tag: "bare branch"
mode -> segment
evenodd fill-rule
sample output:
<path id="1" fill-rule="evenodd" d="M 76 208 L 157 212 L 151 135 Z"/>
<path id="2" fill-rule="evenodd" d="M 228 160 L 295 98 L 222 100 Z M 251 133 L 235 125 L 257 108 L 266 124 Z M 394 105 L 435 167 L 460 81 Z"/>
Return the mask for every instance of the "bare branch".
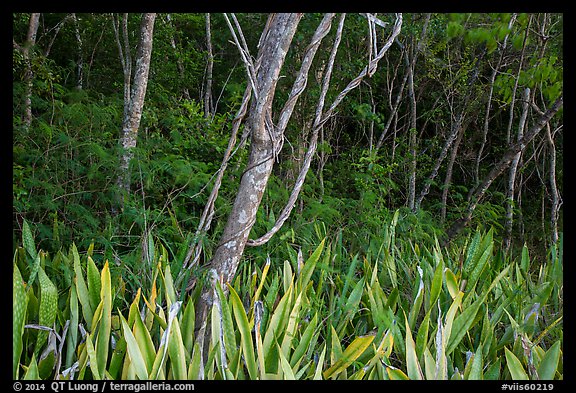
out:
<path id="1" fill-rule="evenodd" d="M 249 81 L 252 86 L 252 90 L 256 99 L 258 98 L 257 94 L 256 75 L 256 69 L 251 57 L 241 30 L 240 26 L 237 21 L 236 17 L 233 14 L 233 18 L 244 45 L 243 47 L 239 41 L 234 28 L 231 23 L 226 13 L 223 13 L 224 17 L 232 34 L 235 43 L 240 53 L 241 58 L 246 68 L 247 74 Z"/>

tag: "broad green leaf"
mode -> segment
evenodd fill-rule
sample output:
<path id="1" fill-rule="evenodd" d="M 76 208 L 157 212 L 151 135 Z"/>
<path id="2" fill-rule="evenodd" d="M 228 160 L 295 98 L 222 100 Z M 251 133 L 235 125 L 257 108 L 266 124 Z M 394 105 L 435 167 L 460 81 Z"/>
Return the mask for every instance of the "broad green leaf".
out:
<path id="1" fill-rule="evenodd" d="M 530 380 L 524 369 L 519 359 L 509 350 L 505 346 L 505 355 L 507 363 L 508 370 L 509 370 L 513 380 Z"/>
<path id="2" fill-rule="evenodd" d="M 454 299 L 455 299 L 459 292 L 459 286 L 458 281 L 456 277 L 452 271 L 448 268 L 444 268 L 446 284 L 449 292 L 449 293 L 453 300 Z"/>
<path id="3" fill-rule="evenodd" d="M 559 340 L 550 347 L 541 360 L 538 369 L 538 374 L 541 380 L 553 380 L 555 375 L 558 370 L 558 365 L 560 357 L 560 347 L 561 341 Z"/>
<path id="4" fill-rule="evenodd" d="M 499 380 L 500 378 L 500 374 L 501 360 L 499 357 L 494 363 L 489 366 L 487 370 L 484 374 L 484 379 L 487 380 Z"/>
<path id="5" fill-rule="evenodd" d="M 481 306 L 485 302 L 488 295 L 501 279 L 503 277 L 508 273 L 509 266 L 502 270 L 499 274 L 493 281 L 488 289 L 484 291 L 482 295 L 470 306 L 463 311 L 454 322 L 452 330 L 449 336 L 447 351 L 446 353 L 449 354 L 453 351 L 460 342 L 468 330 L 472 325 L 476 319 L 476 315 Z"/>
<path id="6" fill-rule="evenodd" d="M 318 359 L 318 363 L 317 363 L 313 379 L 316 380 L 322 380 L 322 367 L 324 362 L 324 358 L 326 353 L 326 344 L 324 344 L 320 355 Z"/>
<path id="7" fill-rule="evenodd" d="M 434 380 L 436 377 L 436 363 L 429 349 L 426 347 L 423 354 L 424 358 L 424 371 L 426 379 L 427 380 Z"/>
<path id="8" fill-rule="evenodd" d="M 224 344 L 226 352 L 229 358 L 234 358 L 237 351 L 236 346 L 235 331 L 232 318 L 232 311 L 231 311 L 227 300 L 223 292 L 219 282 L 217 280 L 216 284 L 216 288 L 220 301 L 222 325 Z M 191 334 L 193 337 L 194 333 L 192 330 Z"/>
<path id="9" fill-rule="evenodd" d="M 483 380 L 483 346 L 484 345 L 480 344 L 476 352 L 475 352 L 470 371 L 468 377 L 469 380 Z"/>
<path id="10" fill-rule="evenodd" d="M 36 248 L 33 235 L 27 220 L 24 219 L 22 229 L 22 239 L 23 245 L 27 252 L 30 256 L 32 260 L 35 260 L 37 256 Z M 28 281 L 32 284 L 32 279 Z"/>
<path id="11" fill-rule="evenodd" d="M 287 317 L 291 307 L 292 299 L 293 286 L 290 286 L 288 292 L 285 293 L 279 302 L 270 319 L 267 326 L 263 341 L 264 349 L 264 353 L 267 358 L 272 351 L 273 343 L 280 336 L 283 331 L 288 319 Z"/>
<path id="12" fill-rule="evenodd" d="M 316 313 L 310 321 L 308 325 L 305 329 L 300 339 L 299 343 L 294 352 L 290 360 L 291 367 L 295 367 L 295 366 L 302 358 L 306 352 L 310 345 L 316 327 L 318 320 Z"/>
<path id="13" fill-rule="evenodd" d="M 119 313 L 123 330 L 124 338 L 126 340 L 128 356 L 130 357 L 131 364 L 134 369 L 136 375 L 139 379 L 144 380 L 148 378 L 148 374 L 146 366 L 146 362 L 143 355 L 141 350 L 127 322 L 123 316 Z"/>
<path id="14" fill-rule="evenodd" d="M 13 269 L 13 326 L 12 335 L 13 341 L 13 379 L 18 379 L 19 369 L 19 363 L 23 348 L 23 339 L 24 327 L 26 319 L 26 314 L 28 299 L 25 293 L 25 289 L 23 280 L 19 270 L 16 264 L 14 264 Z"/>
<path id="15" fill-rule="evenodd" d="M 185 348 L 187 353 L 191 353 L 193 349 L 194 341 L 195 312 L 194 301 L 188 301 L 183 314 L 182 321 L 182 331 L 184 342 Z"/>
<path id="16" fill-rule="evenodd" d="M 33 353 L 32 356 L 28 366 L 22 379 L 25 380 L 38 380 L 40 379 L 38 367 L 35 355 Z"/>
<path id="17" fill-rule="evenodd" d="M 422 355 L 425 349 L 428 344 L 428 336 L 430 323 L 430 319 L 431 309 L 430 309 L 425 316 L 419 327 L 416 339 L 416 352 L 419 359 Z"/>
<path id="18" fill-rule="evenodd" d="M 171 362 L 171 369 L 174 379 L 179 380 L 185 380 L 187 377 L 187 362 L 184 344 L 181 334 L 181 329 L 177 318 L 173 317 L 169 340 L 168 343 L 168 351 Z M 180 303 L 175 301 L 174 305 Z"/>
<path id="19" fill-rule="evenodd" d="M 156 352 L 150 333 L 146 328 L 141 318 L 139 316 L 135 318 L 133 328 L 133 333 L 146 365 L 146 368 L 149 375 L 152 370 L 153 366 L 156 355 Z"/>
<path id="20" fill-rule="evenodd" d="M 237 325 L 240 331 L 243 355 L 251 379 L 257 379 L 257 366 L 256 364 L 254 348 L 251 335 L 251 331 L 246 313 L 239 296 L 232 286 L 228 284 L 230 295 L 230 300 Z"/>
<path id="21" fill-rule="evenodd" d="M 101 380 L 102 378 L 99 372 L 99 364 L 98 357 L 93 345 L 92 338 L 92 334 L 88 333 L 85 338 L 86 348 L 89 360 L 89 364 L 92 375 L 95 380 Z"/>
<path id="22" fill-rule="evenodd" d="M 292 309 L 289 315 L 288 321 L 281 344 L 281 348 L 285 358 L 289 358 L 292 347 L 292 344 L 295 337 L 296 330 L 298 326 L 298 319 L 301 305 L 302 293 L 299 293 L 295 301 Z"/>
<path id="23" fill-rule="evenodd" d="M 102 313 L 100 319 L 100 323 L 96 340 L 96 350 L 98 362 L 98 372 L 100 376 L 103 376 L 106 369 L 108 358 L 111 328 L 112 297 L 111 280 L 108 262 L 107 260 L 101 272 L 101 291 L 100 295 L 102 307 Z"/>
<path id="24" fill-rule="evenodd" d="M 100 273 L 94 262 L 91 257 L 87 257 L 87 281 L 89 294 L 90 304 L 93 310 L 97 307 L 101 299 L 100 298 L 101 287 L 102 285 L 101 280 Z"/>
<path id="25" fill-rule="evenodd" d="M 283 372 L 283 379 L 288 380 L 295 380 L 297 379 L 289 363 L 286 358 L 283 354 L 283 351 L 277 343 L 277 348 L 279 355 L 280 360 L 281 368 Z"/>
<path id="26" fill-rule="evenodd" d="M 416 352 L 416 346 L 414 340 L 413 340 L 409 323 L 405 316 L 406 336 L 405 342 L 406 346 L 406 361 L 407 373 L 410 379 L 415 380 L 420 380 L 424 379 L 421 367 L 418 361 L 418 358 Z"/>
<path id="27" fill-rule="evenodd" d="M 172 276 L 170 269 L 170 265 L 166 263 L 166 267 L 164 273 L 160 272 L 162 275 L 162 279 L 164 283 L 166 294 L 167 306 L 170 307 L 177 299 L 173 281 Z"/>
<path id="28" fill-rule="evenodd" d="M 304 291 L 306 288 L 310 280 L 315 267 L 317 263 L 324 248 L 325 243 L 325 239 L 323 239 L 315 250 L 308 259 L 307 259 L 297 280 L 300 290 Z"/>
<path id="29" fill-rule="evenodd" d="M 39 324 L 43 326 L 52 327 L 56 319 L 58 296 L 58 291 L 56 287 L 48 277 L 44 271 L 45 270 L 41 267 L 38 273 L 38 276 L 40 288 Z M 38 332 L 35 350 L 34 352 L 37 353 L 42 349 L 48 337 L 48 331 L 42 330 Z"/>
<path id="30" fill-rule="evenodd" d="M 323 373 L 324 378 L 327 379 L 337 375 L 343 371 L 361 356 L 364 352 L 370 345 L 375 337 L 368 334 L 368 336 L 361 336 L 356 338 L 344 351 L 341 357 L 328 369 Z"/>
<path id="31" fill-rule="evenodd" d="M 435 305 L 438 298 L 440 294 L 442 287 L 443 278 L 444 270 L 444 265 L 442 261 L 442 258 L 438 258 L 439 262 L 435 270 L 434 275 L 432 281 L 429 300 L 428 309 L 431 309 Z M 434 253 L 440 253 L 436 250 L 434 250 Z"/>
<path id="32" fill-rule="evenodd" d="M 285 260 L 284 262 L 283 279 L 283 285 L 284 293 L 288 292 L 289 289 L 292 285 L 294 277 L 293 272 L 291 265 L 289 261 Z"/>
<path id="33" fill-rule="evenodd" d="M 93 331 L 92 330 L 93 309 L 90 302 L 90 297 L 89 293 L 80 264 L 80 258 L 76 246 L 72 243 L 72 250 L 74 262 L 75 279 L 78 298 L 82 307 L 82 312 L 86 326 L 89 331 Z"/>
<path id="34" fill-rule="evenodd" d="M 70 310 L 70 327 L 68 331 L 68 337 L 66 341 L 67 348 L 66 352 L 66 356 L 64 364 L 66 368 L 70 368 L 72 366 L 78 341 L 78 333 L 79 315 L 78 300 L 77 295 L 76 284 L 73 282 L 70 289 L 70 294 L 68 303 Z"/>
<path id="35" fill-rule="evenodd" d="M 397 368 L 387 367 L 386 370 L 388 374 L 390 380 L 409 380 L 410 378 L 401 370 Z"/>
<path id="36" fill-rule="evenodd" d="M 190 364 L 188 370 L 188 378 L 186 379 L 193 380 L 199 380 L 203 379 L 203 373 L 201 370 L 201 361 L 202 363 L 201 354 L 201 350 L 198 342 L 195 342 L 194 345 Z"/>

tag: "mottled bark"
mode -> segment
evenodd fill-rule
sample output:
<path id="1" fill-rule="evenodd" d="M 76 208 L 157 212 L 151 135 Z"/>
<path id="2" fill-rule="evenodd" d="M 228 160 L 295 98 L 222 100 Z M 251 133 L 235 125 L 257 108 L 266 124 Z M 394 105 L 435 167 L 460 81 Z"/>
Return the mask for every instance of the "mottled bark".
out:
<path id="1" fill-rule="evenodd" d="M 464 214 L 460 219 L 456 220 L 452 226 L 448 229 L 445 243 L 450 241 L 462 231 L 468 224 L 476 207 L 484 196 L 487 190 L 493 182 L 502 172 L 508 168 L 516 155 L 524 150 L 527 144 L 530 143 L 546 124 L 550 121 L 563 105 L 563 96 L 560 96 L 548 110 L 539 117 L 533 125 L 524 135 L 521 139 L 509 147 L 500 160 L 496 163 L 480 185 L 474 189 L 472 196 Z"/>
<path id="2" fill-rule="evenodd" d="M 147 13 L 142 16 L 139 41 L 134 70 L 133 85 L 131 86 L 129 99 L 125 104 L 124 116 L 120 138 L 120 144 L 122 149 L 119 167 L 119 175 L 117 181 L 118 186 L 123 193 L 128 193 L 130 188 L 130 173 L 129 166 L 133 156 L 133 150 L 136 146 L 137 142 L 138 131 L 142 114 L 148 81 L 148 77 L 152 50 L 154 21 L 156 17 L 156 13 Z M 125 69 L 132 68 L 125 64 Z"/>
<path id="3" fill-rule="evenodd" d="M 36 39 L 39 23 L 40 13 L 32 13 L 30 17 L 26 40 L 22 46 L 18 44 L 13 40 L 13 46 L 22 54 L 26 68 L 24 76 L 25 89 L 24 104 L 24 112 L 22 121 L 26 130 L 29 130 L 32 120 L 32 99 L 31 101 L 32 94 L 34 73 L 33 73 L 31 57 L 31 51 L 36 43 Z"/>
<path id="4" fill-rule="evenodd" d="M 272 169 L 279 137 L 272 122 L 272 105 L 279 76 L 285 57 L 302 14 L 272 14 L 268 21 L 268 28 L 263 35 L 256 63 L 256 88 L 246 124 L 251 133 L 251 147 L 247 166 L 242 175 L 236 198 L 219 243 L 209 264 L 211 269 L 223 283 L 230 283 L 235 274 L 251 229 L 255 222 L 256 214 Z M 213 303 L 214 293 L 209 284 L 202 292 L 198 302 L 196 315 L 197 337 L 204 353 L 206 349 L 203 345 L 208 313 Z"/>

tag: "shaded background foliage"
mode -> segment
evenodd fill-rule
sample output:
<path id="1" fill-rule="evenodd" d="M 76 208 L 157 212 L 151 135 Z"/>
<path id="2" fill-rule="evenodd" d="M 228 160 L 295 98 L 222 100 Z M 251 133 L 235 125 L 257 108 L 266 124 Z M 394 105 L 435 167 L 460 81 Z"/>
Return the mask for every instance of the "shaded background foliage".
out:
<path id="1" fill-rule="evenodd" d="M 13 54 L 13 246 L 18 245 L 24 218 L 32 225 L 39 247 L 53 253 L 74 241 L 80 250 L 96 244 L 95 260 L 100 266 L 106 258 L 139 266 L 137 253 L 150 232 L 165 245 L 174 259 L 180 259 L 194 232 L 229 137 L 230 125 L 245 88 L 245 72 L 222 15 L 211 15 L 214 62 L 213 99 L 216 111 L 207 118 L 202 102 L 205 87 L 207 52 L 204 14 L 170 14 L 160 14 L 156 24 L 149 85 L 131 174 L 132 193 L 120 215 L 112 216 L 119 151 L 118 141 L 122 114 L 122 71 L 109 14 L 77 14 L 82 45 L 80 50 L 74 25 L 67 14 L 42 14 L 37 42 L 33 50 L 32 126 L 26 130 L 21 121 L 26 65 L 17 49 Z M 474 165 L 481 138 L 490 74 L 501 52 L 505 61 L 494 83 L 494 100 L 479 178 L 484 177 L 506 149 L 505 134 L 525 28 L 532 22 L 519 87 L 532 87 L 541 106 L 551 103 L 562 91 L 562 15 L 550 14 L 545 49 L 535 26 L 543 20 L 542 14 L 519 14 L 511 30 L 507 28 L 512 14 L 432 14 L 425 44 L 414 69 L 415 94 L 418 107 L 416 193 L 427 180 L 465 95 L 471 94 L 471 104 L 464 109 L 464 136 L 455 160 L 444 222 L 439 217 L 446 161 L 442 165 L 420 210 L 413 212 L 406 207 L 411 157 L 408 94 L 407 90 L 379 151 L 372 148 L 392 115 L 391 108 L 406 70 L 400 45 L 393 45 L 374 76 L 347 97 L 334 118 L 324 128 L 317 154 L 292 217 L 273 241 L 263 247 L 247 250 L 247 259 L 283 248 L 283 242 L 300 243 L 313 236 L 319 221 L 327 234 L 342 230 L 344 240 L 351 248 L 366 251 L 370 238 L 379 236 L 397 208 L 403 213 L 396 234 L 427 242 L 441 236 L 448 225 L 462 213 L 470 190 L 475 186 Z M 549 148 L 541 137 L 525 150 L 519 176 L 520 201 L 515 206 L 514 246 L 517 250 L 526 242 L 534 256 L 544 256 L 550 237 Z M 296 178 L 321 84 L 320 74 L 313 75 L 288 127 L 282 155 L 268 186 L 252 236 L 264 233 L 274 222 Z M 335 68 L 331 94 L 337 94 L 364 65 L 367 40 L 365 18 L 349 14 Z M 274 104 L 281 107 L 299 65 L 300 57 L 322 14 L 305 14 L 288 55 Z M 476 210 L 471 228 L 496 228 L 495 239 L 503 237 L 506 181 L 502 175 Z M 212 246 L 223 228 L 247 154 L 242 147 L 233 158 L 216 205 L 214 225 L 204 242 Z M 399 40 L 407 48 L 417 42 L 425 19 L 424 14 L 407 14 Z M 267 15 L 239 14 L 249 48 L 255 48 Z M 556 180 L 561 195 L 563 187 L 563 144 L 561 131 L 554 134 L 557 163 Z M 29 14 L 13 14 L 14 41 L 24 42 Z M 325 40 L 311 70 L 316 73 L 328 59 L 330 39 Z M 139 15 L 130 14 L 128 27 L 133 52 L 136 46 Z M 83 59 L 83 88 L 77 88 L 78 64 Z M 470 87 L 470 74 L 478 67 L 478 80 Z M 380 15 L 383 21 L 392 23 L 394 15 Z M 516 104 L 514 116 L 519 118 L 520 104 Z M 207 261 L 212 247 L 205 247 Z M 554 119 L 553 130 L 562 122 Z M 502 47 L 508 33 L 509 44 Z"/>

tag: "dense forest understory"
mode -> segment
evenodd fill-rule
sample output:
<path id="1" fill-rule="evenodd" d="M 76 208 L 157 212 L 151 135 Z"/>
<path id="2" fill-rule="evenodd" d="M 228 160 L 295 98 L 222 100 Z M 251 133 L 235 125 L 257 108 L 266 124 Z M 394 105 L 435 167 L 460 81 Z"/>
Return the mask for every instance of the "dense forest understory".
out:
<path id="1" fill-rule="evenodd" d="M 13 379 L 563 379 L 563 15 L 553 13 L 361 14 L 160 14 L 13 13 Z"/>

